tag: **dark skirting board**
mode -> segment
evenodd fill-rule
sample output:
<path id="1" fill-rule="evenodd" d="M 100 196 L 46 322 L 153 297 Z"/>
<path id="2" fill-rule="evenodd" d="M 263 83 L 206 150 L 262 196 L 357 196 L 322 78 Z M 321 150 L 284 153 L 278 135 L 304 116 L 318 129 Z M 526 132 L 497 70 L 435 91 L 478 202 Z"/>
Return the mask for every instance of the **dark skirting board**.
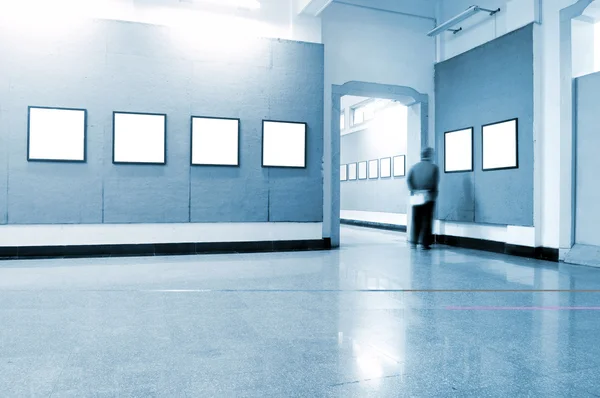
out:
<path id="1" fill-rule="evenodd" d="M 8 247 L 0 247 L 0 259 L 69 258 L 104 257 L 149 256 L 183 255 L 231 253 L 274 252 L 297 251 L 326 250 L 331 249 L 331 241 L 328 237 L 323 239 L 309 240 L 275 241 L 195 243 L 130 244 L 114 245 L 46 246 Z"/>
<path id="2" fill-rule="evenodd" d="M 436 235 L 436 243 L 457 247 L 512 255 L 556 262 L 559 262 L 559 253 L 558 249 L 541 247 L 532 247 L 509 244 L 502 242 L 472 238 L 441 235 Z"/>

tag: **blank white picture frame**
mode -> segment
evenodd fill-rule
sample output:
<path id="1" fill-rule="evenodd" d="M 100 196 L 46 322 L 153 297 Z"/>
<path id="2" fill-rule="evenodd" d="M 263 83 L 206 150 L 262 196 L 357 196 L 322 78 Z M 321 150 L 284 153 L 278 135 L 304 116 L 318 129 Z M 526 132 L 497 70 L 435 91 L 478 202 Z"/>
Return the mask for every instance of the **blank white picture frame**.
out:
<path id="1" fill-rule="evenodd" d="M 28 111 L 28 142 L 27 153 L 28 161 L 84 162 L 86 161 L 86 149 L 87 111 L 83 109 L 57 108 L 29 106 Z"/>
<path id="2" fill-rule="evenodd" d="M 473 127 L 447 132 L 444 133 L 444 173 L 473 172 Z"/>
<path id="3" fill-rule="evenodd" d="M 482 126 L 482 168 L 484 171 L 509 169 L 518 168 L 518 119 L 514 118 L 506 121 L 498 122 Z"/>
<path id="4" fill-rule="evenodd" d="M 348 180 L 352 181 L 357 180 L 357 163 L 350 163 L 352 164 L 348 164 Z"/>
<path id="5" fill-rule="evenodd" d="M 166 164 L 166 114 L 160 114 L 140 113 L 122 112 L 113 112 L 113 163 L 118 164 Z"/>
<path id="6" fill-rule="evenodd" d="M 391 165 L 392 161 L 390 156 L 386 158 L 382 158 L 379 163 L 380 165 L 380 178 L 390 178 L 392 170 L 391 169 Z"/>
<path id="7" fill-rule="evenodd" d="M 263 120 L 262 167 L 269 167 L 296 168 L 306 168 L 306 146 L 307 124 L 300 122 L 290 122 Z"/>
<path id="8" fill-rule="evenodd" d="M 370 160 L 368 164 L 368 178 L 371 179 L 375 179 L 379 178 L 379 160 L 377 159 L 373 159 L 375 160 Z"/>
<path id="9" fill-rule="evenodd" d="M 223 118 L 196 116 L 192 116 L 191 123 L 191 165 L 222 166 L 239 166 L 239 151 L 240 119 L 232 118 Z"/>
<path id="10" fill-rule="evenodd" d="M 398 155 L 393 157 L 393 176 L 396 177 L 404 177 L 406 173 L 406 159 L 405 155 Z"/>
<path id="11" fill-rule="evenodd" d="M 347 181 L 348 179 L 348 172 L 347 174 L 348 168 L 346 164 L 342 164 L 340 167 L 340 181 Z"/>
<path id="12" fill-rule="evenodd" d="M 367 179 L 367 161 L 363 161 L 358 163 L 358 178 L 359 180 L 363 180 Z"/>

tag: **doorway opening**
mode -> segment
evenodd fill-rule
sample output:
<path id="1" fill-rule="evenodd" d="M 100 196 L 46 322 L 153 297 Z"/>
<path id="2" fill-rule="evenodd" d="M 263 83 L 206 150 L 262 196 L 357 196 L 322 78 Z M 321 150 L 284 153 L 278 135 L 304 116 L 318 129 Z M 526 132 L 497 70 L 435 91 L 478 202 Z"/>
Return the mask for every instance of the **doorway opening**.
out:
<path id="1" fill-rule="evenodd" d="M 335 186 L 333 198 L 333 231 L 337 232 L 337 241 L 339 245 L 340 223 L 366 226 L 410 232 L 410 207 L 408 203 L 408 190 L 406 184 L 406 175 L 410 167 L 419 161 L 421 149 L 429 143 L 428 124 L 428 96 L 410 87 L 351 81 L 340 86 L 332 85 L 332 135 L 338 135 L 339 141 L 334 138 L 333 151 L 340 154 L 332 168 L 338 171 L 338 182 Z M 336 240 L 332 235 L 332 246 Z"/>

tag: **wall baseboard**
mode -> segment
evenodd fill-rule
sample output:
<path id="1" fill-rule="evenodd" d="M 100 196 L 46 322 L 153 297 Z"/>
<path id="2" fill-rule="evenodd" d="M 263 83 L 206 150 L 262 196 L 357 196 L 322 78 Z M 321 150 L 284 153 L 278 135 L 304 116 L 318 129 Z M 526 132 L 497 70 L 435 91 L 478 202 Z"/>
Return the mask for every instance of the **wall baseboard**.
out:
<path id="1" fill-rule="evenodd" d="M 405 232 L 407 231 L 407 227 L 402 225 L 390 224 L 374 222 L 358 220 L 340 219 L 341 224 L 357 226 L 373 228 L 378 229 Z"/>
<path id="2" fill-rule="evenodd" d="M 324 239 L 306 240 L 271 241 L 241 242 L 166 243 L 152 244 L 129 244 L 95 245 L 49 246 L 0 247 L 0 260 L 22 259 L 65 258 L 106 257 L 153 256 L 238 253 L 273 252 L 300 251 L 327 250 L 331 249 L 331 241 L 329 237 Z"/>
<path id="3" fill-rule="evenodd" d="M 473 238 L 444 235 L 435 235 L 436 243 L 457 247 L 512 255 L 556 262 L 559 262 L 559 249 L 541 247 L 532 247 L 509 244 L 502 242 Z"/>

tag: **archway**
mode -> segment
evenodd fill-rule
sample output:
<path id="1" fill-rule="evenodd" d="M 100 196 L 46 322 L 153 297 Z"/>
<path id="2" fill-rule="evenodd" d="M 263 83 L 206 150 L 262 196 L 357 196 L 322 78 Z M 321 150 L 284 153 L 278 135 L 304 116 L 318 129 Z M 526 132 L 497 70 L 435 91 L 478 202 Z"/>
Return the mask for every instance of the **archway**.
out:
<path id="1" fill-rule="evenodd" d="M 342 85 L 332 85 L 331 120 L 332 162 L 331 173 L 325 173 L 325 183 L 331 183 L 330 226 L 332 247 L 338 247 L 340 243 L 340 136 L 340 126 L 341 98 L 346 95 L 394 100 L 403 104 L 409 108 L 408 121 L 408 136 L 406 164 L 410 166 L 419 160 L 421 149 L 429 144 L 429 131 L 428 127 L 429 117 L 429 99 L 427 94 L 423 94 L 411 87 L 354 81 L 350 81 Z M 407 231 L 410 232 L 410 206 L 407 206 Z M 326 211 L 323 219 L 327 219 Z"/>

